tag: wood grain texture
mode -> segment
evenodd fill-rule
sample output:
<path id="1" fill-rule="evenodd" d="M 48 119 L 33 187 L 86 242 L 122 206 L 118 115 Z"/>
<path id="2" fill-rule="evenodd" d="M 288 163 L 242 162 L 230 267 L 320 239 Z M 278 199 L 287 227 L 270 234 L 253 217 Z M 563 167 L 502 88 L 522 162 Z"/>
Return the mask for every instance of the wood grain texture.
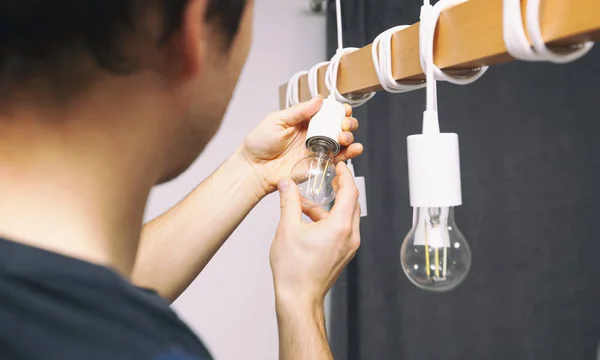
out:
<path id="1" fill-rule="evenodd" d="M 502 34 L 502 0 L 471 0 L 443 12 L 437 26 L 435 40 L 434 61 L 442 69 L 459 72 L 465 69 L 487 65 L 493 65 L 513 60 L 507 53 Z M 594 41 L 600 40 L 600 0 L 541 0 L 540 18 L 543 38 L 551 46 L 562 46 L 579 43 L 589 40 Z M 355 52 L 345 56 L 341 59 L 338 81 L 338 89 L 344 94 L 381 90 L 372 62 L 370 44 Z M 393 35 L 392 42 L 393 64 L 392 70 L 396 80 L 424 79 L 419 58 L 419 22 Z M 310 97 L 307 84 L 307 75 L 300 79 L 301 101 L 307 101 Z M 319 69 L 319 90 L 322 95 L 328 95 L 324 82 L 326 66 Z M 287 85 L 281 85 L 280 90 L 281 106 L 285 105 L 285 89 Z M 522 7 L 526 7 L 526 0 L 522 0 Z"/>

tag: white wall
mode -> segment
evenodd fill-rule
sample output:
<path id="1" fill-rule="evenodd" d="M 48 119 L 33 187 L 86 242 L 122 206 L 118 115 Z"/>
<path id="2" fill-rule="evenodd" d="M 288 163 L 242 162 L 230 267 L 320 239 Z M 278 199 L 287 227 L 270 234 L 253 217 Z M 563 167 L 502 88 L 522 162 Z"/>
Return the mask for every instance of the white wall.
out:
<path id="1" fill-rule="evenodd" d="M 217 360 L 266 360 L 277 359 L 277 333 L 272 282 L 268 258 L 270 243 L 274 235 L 279 215 L 279 198 L 275 195 L 267 198 L 255 208 L 205 270 L 177 302 L 174 307 L 182 317 L 204 340 Z M 286 81 L 295 72 L 309 67 L 325 58 L 325 15 L 310 13 L 308 0 L 255 0 L 255 28 L 253 49 L 221 130 L 192 168 L 178 179 L 154 190 L 147 209 L 146 219 L 155 217 L 173 205 L 218 167 L 241 143 L 246 133 L 268 113 L 278 109 L 278 86 Z"/>

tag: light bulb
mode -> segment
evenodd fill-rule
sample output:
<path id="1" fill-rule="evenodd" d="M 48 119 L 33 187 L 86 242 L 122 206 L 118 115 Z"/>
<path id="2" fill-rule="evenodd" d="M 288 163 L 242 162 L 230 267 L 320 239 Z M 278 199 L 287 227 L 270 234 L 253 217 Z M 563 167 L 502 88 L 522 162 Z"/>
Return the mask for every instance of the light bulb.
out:
<path id="1" fill-rule="evenodd" d="M 305 207 L 325 206 L 333 201 L 335 197 L 335 193 L 332 183 L 336 175 L 335 166 L 333 162 L 333 150 L 330 142 L 326 141 L 315 141 L 309 148 L 309 155 L 298 162 L 291 171 L 291 178 L 298 186 L 302 198 L 302 202 Z"/>
<path id="2" fill-rule="evenodd" d="M 471 252 L 466 240 L 456 225 L 454 218 L 454 211 L 452 207 L 424 207 L 415 209 L 415 219 L 413 227 L 403 241 L 401 252 L 401 261 L 404 272 L 413 284 L 425 290 L 441 292 L 451 290 L 458 286 L 465 278 L 470 270 L 471 262 Z"/>

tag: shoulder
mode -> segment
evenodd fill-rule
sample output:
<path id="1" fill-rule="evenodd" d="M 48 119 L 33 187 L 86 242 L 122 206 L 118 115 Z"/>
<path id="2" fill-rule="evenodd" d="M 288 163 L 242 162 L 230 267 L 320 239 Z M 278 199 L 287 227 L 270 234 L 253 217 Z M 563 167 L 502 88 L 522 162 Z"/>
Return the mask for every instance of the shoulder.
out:
<path id="1" fill-rule="evenodd" d="M 0 257 L 0 292 L 0 358 L 41 360 L 52 359 L 121 360 L 129 359 L 168 360 L 206 360 L 211 358 L 200 340 L 187 325 L 182 322 L 163 299 L 154 292 L 137 288 L 109 269 L 19 246 L 8 257 L 7 250 Z M 27 263 L 16 260 L 24 258 L 30 259 Z"/>

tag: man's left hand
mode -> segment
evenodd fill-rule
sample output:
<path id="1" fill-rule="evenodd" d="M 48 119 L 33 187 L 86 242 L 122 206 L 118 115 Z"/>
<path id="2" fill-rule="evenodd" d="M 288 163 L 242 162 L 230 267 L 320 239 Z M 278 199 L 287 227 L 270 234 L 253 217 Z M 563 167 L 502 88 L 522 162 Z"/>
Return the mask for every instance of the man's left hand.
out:
<path id="1" fill-rule="evenodd" d="M 320 96 L 311 100 L 269 115 L 247 136 L 240 151 L 253 169 L 266 195 L 276 190 L 279 180 L 288 176 L 294 165 L 306 155 L 306 149 L 305 144 L 308 126 L 310 120 L 322 106 L 323 100 Z M 354 158 L 362 154 L 363 146 L 359 143 L 354 143 L 353 131 L 357 130 L 359 125 L 357 119 L 352 117 L 352 107 L 346 104 L 346 117 L 342 124 L 342 131 L 339 135 L 338 142 L 343 148 L 333 161 L 336 163 Z"/>

